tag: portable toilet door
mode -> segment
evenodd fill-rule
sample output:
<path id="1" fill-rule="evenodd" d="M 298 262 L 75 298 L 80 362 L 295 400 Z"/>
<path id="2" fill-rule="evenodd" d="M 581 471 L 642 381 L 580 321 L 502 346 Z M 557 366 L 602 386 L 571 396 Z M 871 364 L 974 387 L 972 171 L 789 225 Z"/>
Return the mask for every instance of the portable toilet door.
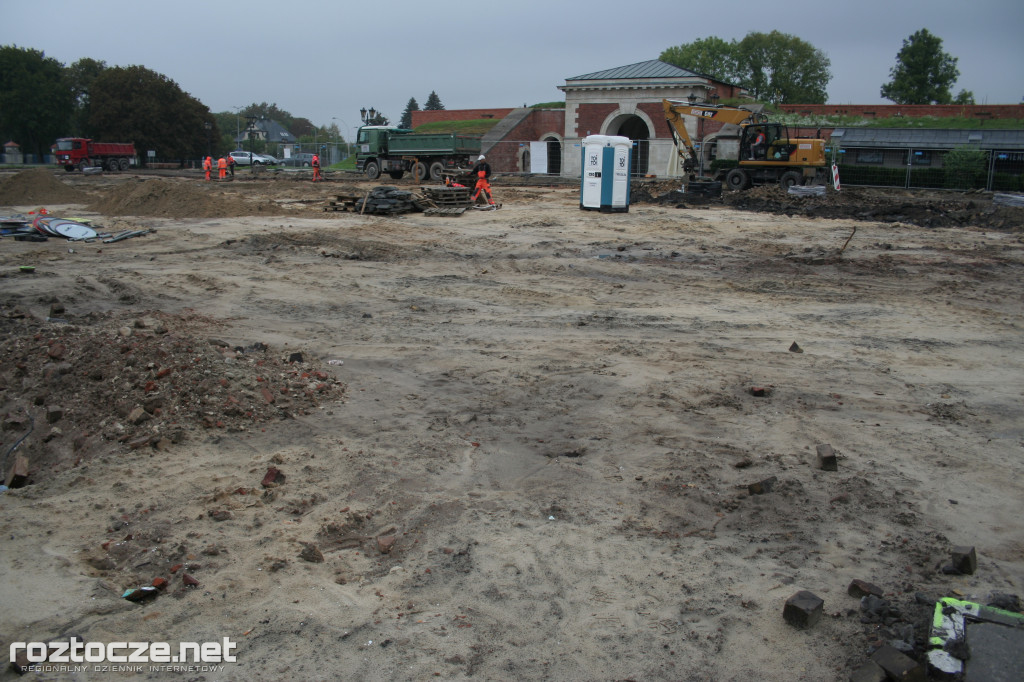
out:
<path id="1" fill-rule="evenodd" d="M 598 210 L 602 212 L 628 212 L 629 198 L 630 154 L 632 143 L 629 138 L 617 136 L 591 135 L 585 138 L 582 143 L 581 201 L 579 206 L 583 210 Z"/>

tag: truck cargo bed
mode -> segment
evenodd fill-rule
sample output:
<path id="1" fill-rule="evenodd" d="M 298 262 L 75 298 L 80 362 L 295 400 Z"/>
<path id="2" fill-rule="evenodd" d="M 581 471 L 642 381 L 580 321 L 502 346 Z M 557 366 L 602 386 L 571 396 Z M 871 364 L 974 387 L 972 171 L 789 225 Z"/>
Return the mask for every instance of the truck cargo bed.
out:
<path id="1" fill-rule="evenodd" d="M 410 155 L 468 154 L 478 154 L 481 148 L 481 137 L 458 135 L 454 133 L 431 133 L 427 134 L 415 134 L 393 135 L 388 138 L 389 154 Z"/>

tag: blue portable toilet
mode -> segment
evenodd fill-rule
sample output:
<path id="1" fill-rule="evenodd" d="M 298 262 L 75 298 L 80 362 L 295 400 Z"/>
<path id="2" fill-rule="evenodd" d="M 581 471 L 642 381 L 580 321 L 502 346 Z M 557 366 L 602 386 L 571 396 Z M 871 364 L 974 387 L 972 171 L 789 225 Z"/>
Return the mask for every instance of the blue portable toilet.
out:
<path id="1" fill-rule="evenodd" d="M 630 154 L 632 142 L 629 138 L 620 136 L 590 135 L 582 140 L 581 187 L 580 210 L 598 210 L 602 212 L 628 212 L 630 189 Z"/>

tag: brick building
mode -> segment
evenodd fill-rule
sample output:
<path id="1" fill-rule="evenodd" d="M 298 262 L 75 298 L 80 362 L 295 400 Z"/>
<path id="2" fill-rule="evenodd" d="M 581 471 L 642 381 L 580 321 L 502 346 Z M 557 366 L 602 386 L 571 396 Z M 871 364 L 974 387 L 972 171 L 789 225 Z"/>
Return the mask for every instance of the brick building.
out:
<path id="1" fill-rule="evenodd" d="M 726 99 L 748 97 L 745 89 L 657 60 L 653 60 L 568 78 L 559 89 L 565 93 L 566 101 L 561 170 L 562 175 L 578 176 L 580 172 L 580 141 L 590 134 L 625 136 L 636 142 L 632 152 L 631 166 L 635 175 L 651 174 L 672 176 L 679 175 L 678 162 L 670 130 L 662 109 L 662 99 L 673 99 L 710 102 Z M 698 121 L 686 122 L 692 138 L 698 135 Z"/>

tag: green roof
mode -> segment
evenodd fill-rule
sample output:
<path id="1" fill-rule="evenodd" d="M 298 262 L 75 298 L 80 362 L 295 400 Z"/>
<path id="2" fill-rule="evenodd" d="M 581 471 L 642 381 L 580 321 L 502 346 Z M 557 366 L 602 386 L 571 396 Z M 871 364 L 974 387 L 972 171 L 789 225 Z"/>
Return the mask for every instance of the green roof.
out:
<path id="1" fill-rule="evenodd" d="M 631 79 L 656 78 L 705 78 L 702 75 L 658 60 L 647 61 L 568 78 L 567 81 L 592 80 Z"/>

